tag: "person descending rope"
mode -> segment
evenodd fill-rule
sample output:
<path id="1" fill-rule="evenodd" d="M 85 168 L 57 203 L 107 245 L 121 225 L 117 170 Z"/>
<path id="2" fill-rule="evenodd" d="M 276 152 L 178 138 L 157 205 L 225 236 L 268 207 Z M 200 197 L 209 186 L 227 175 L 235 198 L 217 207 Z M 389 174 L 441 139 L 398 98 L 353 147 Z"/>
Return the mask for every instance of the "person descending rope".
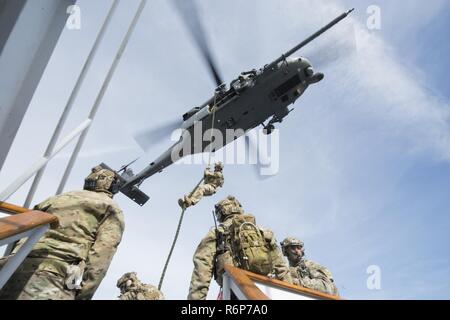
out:
<path id="1" fill-rule="evenodd" d="M 213 150 L 211 146 L 209 157 L 208 166 L 205 170 L 202 178 L 191 192 L 178 200 L 178 203 L 182 209 L 179 221 L 173 242 L 164 266 L 158 286 L 158 290 L 161 290 L 165 275 L 175 246 L 179 235 L 185 212 L 187 208 L 196 204 L 200 201 L 203 196 L 210 196 L 216 193 L 218 188 L 223 186 L 224 182 L 223 172 L 223 164 L 220 162 L 216 162 L 214 171 L 210 170 Z M 212 116 L 212 120 L 210 141 L 212 141 L 212 133 L 214 129 L 217 96 L 224 87 L 221 85 L 216 90 L 214 98 L 214 103 L 211 110 Z"/>
<path id="2" fill-rule="evenodd" d="M 215 164 L 214 171 L 210 171 L 210 167 L 207 167 L 204 173 L 203 183 L 198 186 L 192 193 L 183 197 L 178 200 L 180 207 L 184 209 L 197 204 L 201 200 L 203 196 L 210 196 L 216 193 L 218 188 L 222 187 L 224 183 L 223 168 L 223 163 L 219 162 Z"/>
<path id="3" fill-rule="evenodd" d="M 191 192 L 178 200 L 178 202 L 182 210 L 177 228 L 174 239 L 165 264 L 163 269 L 158 287 L 159 290 L 161 290 L 162 285 L 168 265 L 178 238 L 185 212 L 187 208 L 196 204 L 200 201 L 203 196 L 210 196 L 216 193 L 218 188 L 223 186 L 224 182 L 223 172 L 223 165 L 220 161 L 215 164 L 215 169 L 212 173 L 209 166 L 204 170 L 204 175 Z M 211 165 L 211 158 L 209 162 Z"/>

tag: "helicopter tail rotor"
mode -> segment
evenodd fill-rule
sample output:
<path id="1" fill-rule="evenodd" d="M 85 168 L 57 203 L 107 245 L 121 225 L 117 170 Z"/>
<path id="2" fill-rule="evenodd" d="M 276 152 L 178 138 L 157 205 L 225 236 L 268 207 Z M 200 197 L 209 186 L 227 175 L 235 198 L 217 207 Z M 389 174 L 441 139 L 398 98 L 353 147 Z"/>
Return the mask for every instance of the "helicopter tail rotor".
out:
<path id="1" fill-rule="evenodd" d="M 116 171 L 104 163 L 99 164 L 102 168 L 110 170 L 116 172 L 117 174 L 116 176 L 117 180 L 115 184 L 113 192 L 114 194 L 120 192 L 132 200 L 139 205 L 142 206 L 149 200 L 149 196 L 139 189 L 139 187 L 135 185 L 128 185 L 129 180 L 134 177 L 134 175 L 131 170 L 127 170 L 127 167 L 134 163 L 137 159 L 129 164 L 124 166 L 118 171 Z M 121 175 L 120 171 L 124 171 Z"/>

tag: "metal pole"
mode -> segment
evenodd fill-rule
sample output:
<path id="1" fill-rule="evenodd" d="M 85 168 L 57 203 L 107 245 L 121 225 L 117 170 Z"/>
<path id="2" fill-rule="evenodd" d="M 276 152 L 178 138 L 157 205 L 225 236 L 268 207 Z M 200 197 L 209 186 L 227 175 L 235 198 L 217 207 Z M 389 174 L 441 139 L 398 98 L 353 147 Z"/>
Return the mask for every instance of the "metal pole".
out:
<path id="1" fill-rule="evenodd" d="M 111 79 L 126 47 L 137 23 L 146 4 L 147 0 L 141 0 L 140 4 L 135 15 L 127 32 L 122 42 L 106 77 L 99 93 L 89 115 L 89 119 L 93 120 L 110 82 Z M 56 194 L 59 194 L 63 192 L 64 188 L 77 157 L 89 130 L 85 130 L 79 139 L 71 157 L 64 173 L 63 177 L 57 190 Z"/>
<path id="2" fill-rule="evenodd" d="M 67 21 L 66 11 L 69 6 L 74 4 L 76 0 L 48 0 L 34 1 L 16 0 L 10 1 L 0 0 L 0 140 L 0 171 L 8 155 L 17 133 L 34 94 L 42 77 Z"/>
<path id="3" fill-rule="evenodd" d="M 45 225 L 33 230 L 26 241 L 17 253 L 13 256 L 8 259 L 6 263 L 3 267 L 0 272 L 0 289 L 2 289 L 9 279 L 14 273 L 19 266 L 31 251 L 33 247 L 45 233 L 49 229 L 49 225 Z"/>
<path id="4" fill-rule="evenodd" d="M 52 154 L 57 141 L 59 138 L 63 127 L 68 116 L 82 84 L 89 69 L 93 59 L 108 27 L 112 17 L 120 1 L 121 0 L 114 0 L 114 1 L 101 28 L 92 48 L 83 67 L 71 94 L 57 125 L 48 145 L 43 157 L 46 158 Z M 45 164 L 37 173 L 24 203 L 24 207 L 29 207 L 31 203 L 46 167 Z"/>
<path id="5" fill-rule="evenodd" d="M 223 279 L 222 296 L 222 300 L 231 300 L 231 291 L 230 284 L 231 280 L 230 277 L 226 271 L 223 275 Z"/>
<path id="6" fill-rule="evenodd" d="M 47 158 L 42 158 L 34 164 L 23 174 L 6 188 L 0 195 L 0 201 L 5 201 L 13 194 L 41 168 L 47 164 L 53 157 L 82 132 L 88 128 L 93 120 L 87 119 L 75 129 L 67 136 L 63 139 L 61 143 L 55 148 L 55 152 Z"/>

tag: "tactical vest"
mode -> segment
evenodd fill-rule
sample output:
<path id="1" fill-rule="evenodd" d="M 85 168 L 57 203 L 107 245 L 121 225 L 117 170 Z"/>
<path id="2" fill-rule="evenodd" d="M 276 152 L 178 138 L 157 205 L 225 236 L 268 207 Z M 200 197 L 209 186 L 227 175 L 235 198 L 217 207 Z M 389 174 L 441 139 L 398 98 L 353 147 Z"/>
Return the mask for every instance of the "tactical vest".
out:
<path id="1" fill-rule="evenodd" d="M 291 275 L 293 279 L 295 284 L 303 286 L 307 288 L 334 295 L 338 295 L 338 291 L 333 279 L 331 272 L 327 268 L 316 263 L 310 260 L 302 259 L 301 263 L 297 265 L 290 268 Z"/>
<path id="2" fill-rule="evenodd" d="M 218 231 L 218 254 L 216 262 L 216 278 L 221 286 L 221 277 L 224 272 L 224 264 L 234 265 L 239 268 L 259 274 L 263 275 L 267 275 L 273 272 L 272 255 L 272 249 L 270 243 L 270 239 L 266 239 L 264 233 L 256 224 L 254 216 L 247 214 L 239 214 L 231 218 L 230 221 L 226 221 Z"/>
<path id="3" fill-rule="evenodd" d="M 81 261 L 86 261 L 91 247 L 96 239 L 98 228 L 111 212 L 110 208 L 118 206 L 106 194 L 102 193 L 83 190 L 81 191 L 68 192 L 48 199 L 37 206 L 36 209 L 43 210 L 53 214 L 59 218 L 60 225 L 57 229 L 48 231 L 35 245 L 27 258 L 28 263 L 23 263 L 24 272 L 36 270 L 36 265 L 40 271 L 48 271 L 66 277 L 68 265 L 78 265 Z M 30 270 L 24 270 L 28 268 L 29 266 Z M 17 251 L 18 247 L 14 249 Z"/>
<path id="4" fill-rule="evenodd" d="M 142 284 L 141 284 L 134 288 L 133 288 L 126 292 L 122 293 L 119 297 L 120 300 L 164 300 L 164 296 L 163 295 L 157 288 L 150 285 Z"/>

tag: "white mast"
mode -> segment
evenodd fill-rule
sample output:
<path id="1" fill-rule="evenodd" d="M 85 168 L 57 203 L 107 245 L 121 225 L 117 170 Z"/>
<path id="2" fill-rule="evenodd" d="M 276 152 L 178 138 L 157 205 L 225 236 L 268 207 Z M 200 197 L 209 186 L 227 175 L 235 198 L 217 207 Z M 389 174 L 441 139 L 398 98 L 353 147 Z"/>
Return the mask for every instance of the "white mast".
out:
<path id="1" fill-rule="evenodd" d="M 139 6 L 135 15 L 123 40 L 120 46 L 112 64 L 102 86 L 100 91 L 92 108 L 88 117 L 89 120 L 94 120 L 97 111 L 116 69 L 117 66 L 120 60 L 138 21 L 144 8 L 146 4 L 147 0 L 141 0 Z M 81 148 L 87 135 L 89 128 L 86 128 L 79 138 L 79 139 L 70 159 L 65 171 L 63 177 L 57 190 L 56 194 L 62 193 L 71 171 Z"/>
<path id="2" fill-rule="evenodd" d="M 93 59 L 108 27 L 112 17 L 120 1 L 121 0 L 114 0 L 112 5 L 100 30 L 98 35 L 90 52 L 79 76 L 70 96 L 48 145 L 43 157 L 46 159 L 51 155 L 60 136 L 62 129 L 71 110 L 80 88 L 91 65 Z M 24 203 L 24 208 L 29 208 L 37 188 L 45 170 L 46 166 L 45 164 L 37 173 Z"/>

